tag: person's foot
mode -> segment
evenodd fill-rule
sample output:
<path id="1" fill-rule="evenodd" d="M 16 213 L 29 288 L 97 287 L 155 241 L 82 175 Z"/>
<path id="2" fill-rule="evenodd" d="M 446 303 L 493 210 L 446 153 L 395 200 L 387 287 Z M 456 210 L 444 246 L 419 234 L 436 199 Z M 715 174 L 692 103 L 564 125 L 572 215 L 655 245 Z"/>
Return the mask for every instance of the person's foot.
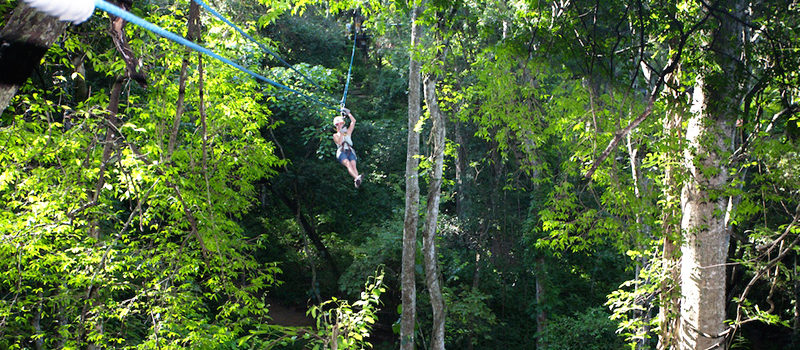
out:
<path id="1" fill-rule="evenodd" d="M 360 174 L 358 177 L 354 179 L 354 186 L 357 188 L 359 188 L 361 184 L 362 180 L 362 176 Z"/>

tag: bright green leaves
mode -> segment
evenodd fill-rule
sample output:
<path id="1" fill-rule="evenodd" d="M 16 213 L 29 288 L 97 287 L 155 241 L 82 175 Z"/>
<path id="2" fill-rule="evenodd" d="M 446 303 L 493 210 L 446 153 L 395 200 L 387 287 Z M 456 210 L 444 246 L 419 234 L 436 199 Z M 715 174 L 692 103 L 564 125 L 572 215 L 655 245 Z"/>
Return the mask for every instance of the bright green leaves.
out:
<path id="1" fill-rule="evenodd" d="M 537 246 L 551 249 L 558 255 L 565 250 L 577 252 L 584 251 L 593 251 L 599 247 L 620 245 L 620 241 L 626 237 L 623 218 L 607 211 L 616 207 L 610 206 L 605 209 L 599 209 L 588 207 L 585 203 L 590 199 L 591 193 L 583 192 L 575 188 L 569 181 L 556 185 L 552 193 L 552 198 L 547 204 L 546 208 L 540 211 L 541 229 L 547 236 L 537 241 Z"/>
<path id="2" fill-rule="evenodd" d="M 457 344 L 470 340 L 476 345 L 484 341 L 489 343 L 493 341 L 493 330 L 498 324 L 498 318 L 487 304 L 490 300 L 490 295 L 474 289 L 466 289 L 452 290 L 448 288 L 443 291 L 448 315 L 446 322 L 448 331 L 446 335 L 448 343 Z"/>
<path id="3" fill-rule="evenodd" d="M 648 250 L 644 251 L 629 251 L 628 254 L 633 260 L 649 262 L 639 270 L 639 275 L 621 284 L 618 289 L 609 294 L 606 304 L 611 311 L 610 319 L 616 321 L 618 326 L 617 333 L 622 334 L 629 343 L 650 339 L 654 335 L 646 331 L 659 325 L 660 317 L 640 317 L 655 310 L 655 297 L 664 292 L 660 289 L 665 285 L 673 285 L 667 280 L 671 277 L 665 273 L 665 264 L 670 264 L 658 256 L 658 249 L 656 244 Z M 646 300 L 653 300 L 654 302 L 643 302 Z"/>
<path id="4" fill-rule="evenodd" d="M 366 340 L 372 332 L 372 327 L 377 320 L 381 295 L 387 290 L 383 283 L 384 273 L 380 268 L 374 275 L 369 277 L 360 294 L 360 298 L 352 302 L 334 297 L 310 308 L 306 314 L 315 320 L 315 328 L 292 327 L 264 324 L 255 325 L 255 329 L 249 330 L 249 334 L 238 338 L 237 343 L 240 348 L 248 344 L 250 348 L 271 348 L 279 346 L 301 346 L 305 349 L 331 349 L 334 345 L 342 349 L 361 349 L 373 347 Z"/>
<path id="5" fill-rule="evenodd" d="M 126 85 L 121 98 L 120 113 L 112 117 L 105 109 L 109 102 L 107 76 L 124 75 L 124 65 L 106 40 L 98 52 L 76 35 L 67 35 L 63 49 L 53 49 L 44 66 L 58 64 L 72 72 L 70 56 L 81 50 L 95 71 L 85 75 L 96 87 L 85 101 L 75 102 L 62 92 L 82 75 L 54 73 L 50 90 L 25 85 L 14 102 L 16 113 L 4 116 L 0 133 L 3 140 L 0 164 L 0 290 L 11 298 L 0 304 L 0 312 L 6 323 L 0 347 L 13 347 L 19 336 L 33 333 L 28 320 L 41 316 L 46 347 L 85 347 L 87 342 L 113 348 L 201 346 L 211 349 L 230 342 L 245 329 L 267 319 L 263 293 L 277 283 L 278 266 L 256 261 L 251 254 L 258 246 L 248 241 L 236 220 L 252 206 L 256 182 L 274 173 L 274 168 L 282 164 L 273 153 L 273 145 L 261 138 L 261 130 L 271 124 L 261 86 L 248 77 L 221 64 L 204 60 L 204 98 L 201 102 L 198 62 L 192 54 L 186 93 L 186 110 L 176 132 L 176 148 L 169 162 L 165 162 L 178 93 L 177 83 L 183 50 L 133 26 L 127 26 L 132 47 L 148 68 L 149 90 Z M 208 43 L 255 66 L 261 58 L 248 46 L 223 34 L 219 26 L 211 24 Z M 170 13 L 150 12 L 148 19 L 178 33 L 186 22 Z"/>
<path id="6" fill-rule="evenodd" d="M 265 27 L 273 22 L 281 15 L 290 10 L 298 11 L 302 10 L 298 2 L 298 6 L 293 6 L 293 1 L 289 0 L 260 0 L 258 1 L 267 7 L 267 12 L 259 17 L 258 22 L 259 27 Z"/>
<path id="7" fill-rule="evenodd" d="M 315 318 L 317 327 L 316 336 L 319 340 L 318 344 L 325 348 L 331 347 L 331 343 L 336 342 L 342 349 L 361 349 L 372 346 L 364 340 L 370 335 L 372 325 L 376 322 L 378 307 L 380 303 L 380 296 L 385 290 L 383 283 L 384 274 L 382 270 L 378 270 L 375 275 L 370 277 L 365 285 L 365 290 L 361 292 L 361 298 L 351 304 L 349 301 L 333 298 L 309 309 L 308 314 Z"/>
<path id="8" fill-rule="evenodd" d="M 701 7 L 701 3 L 695 1 L 683 0 L 677 3 L 676 7 L 679 13 L 685 13 L 688 17 L 697 15 Z"/>
<path id="9" fill-rule="evenodd" d="M 569 350 L 573 349 L 594 350 L 613 350 L 624 349 L 625 345 L 615 332 L 614 321 L 609 320 L 608 312 L 599 307 L 594 307 L 577 312 L 573 315 L 565 316 L 559 315 L 548 320 L 548 327 L 544 328 L 544 333 L 540 334 L 539 343 L 544 350 Z"/>

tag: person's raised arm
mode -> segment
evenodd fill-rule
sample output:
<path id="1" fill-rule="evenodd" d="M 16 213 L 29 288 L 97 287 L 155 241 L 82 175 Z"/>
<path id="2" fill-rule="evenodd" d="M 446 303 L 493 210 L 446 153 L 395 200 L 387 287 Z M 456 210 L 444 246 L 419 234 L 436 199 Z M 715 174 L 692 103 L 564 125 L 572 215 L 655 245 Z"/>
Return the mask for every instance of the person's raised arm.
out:
<path id="1" fill-rule="evenodd" d="M 350 120 L 350 124 L 348 128 L 347 135 L 352 135 L 356 121 L 355 117 L 353 115 L 348 108 L 343 108 L 342 111 L 348 116 Z"/>

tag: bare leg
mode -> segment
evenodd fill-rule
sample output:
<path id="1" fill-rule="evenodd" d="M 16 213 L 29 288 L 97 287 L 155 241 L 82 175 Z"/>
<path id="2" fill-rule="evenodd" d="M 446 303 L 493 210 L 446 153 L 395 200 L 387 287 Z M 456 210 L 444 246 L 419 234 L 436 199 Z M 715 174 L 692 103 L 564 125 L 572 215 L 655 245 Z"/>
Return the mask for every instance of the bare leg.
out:
<path id="1" fill-rule="evenodd" d="M 350 163 L 351 168 L 352 166 L 352 171 L 357 175 L 354 177 L 358 177 L 359 175 L 359 173 L 357 169 L 357 164 L 356 160 L 352 160 Z"/>
<path id="2" fill-rule="evenodd" d="M 358 177 L 358 173 L 355 167 L 354 161 L 351 161 L 346 159 L 341 162 L 346 168 L 348 172 L 354 179 Z"/>
<path id="3" fill-rule="evenodd" d="M 359 188 L 362 182 L 361 175 L 358 175 L 358 171 L 356 165 L 356 160 L 352 160 L 350 164 L 351 169 L 352 167 L 352 172 L 353 172 L 357 175 L 354 179 L 354 186 L 357 188 Z"/>

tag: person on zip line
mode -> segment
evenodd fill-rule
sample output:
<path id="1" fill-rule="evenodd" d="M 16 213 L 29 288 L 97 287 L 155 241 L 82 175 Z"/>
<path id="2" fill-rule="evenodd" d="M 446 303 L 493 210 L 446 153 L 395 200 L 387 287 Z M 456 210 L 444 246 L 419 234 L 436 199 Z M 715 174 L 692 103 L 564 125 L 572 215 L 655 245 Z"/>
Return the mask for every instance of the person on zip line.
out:
<path id="1" fill-rule="evenodd" d="M 333 123 L 337 131 L 333 135 L 333 140 L 337 146 L 336 155 L 336 160 L 345 166 L 348 172 L 354 179 L 354 185 L 357 189 L 361 185 L 362 177 L 358 172 L 357 167 L 357 159 L 356 154 L 353 148 L 352 134 L 355 126 L 356 119 L 348 109 L 342 107 L 342 114 L 348 116 L 350 120 L 349 126 L 345 129 L 345 121 L 342 115 L 334 118 Z"/>

